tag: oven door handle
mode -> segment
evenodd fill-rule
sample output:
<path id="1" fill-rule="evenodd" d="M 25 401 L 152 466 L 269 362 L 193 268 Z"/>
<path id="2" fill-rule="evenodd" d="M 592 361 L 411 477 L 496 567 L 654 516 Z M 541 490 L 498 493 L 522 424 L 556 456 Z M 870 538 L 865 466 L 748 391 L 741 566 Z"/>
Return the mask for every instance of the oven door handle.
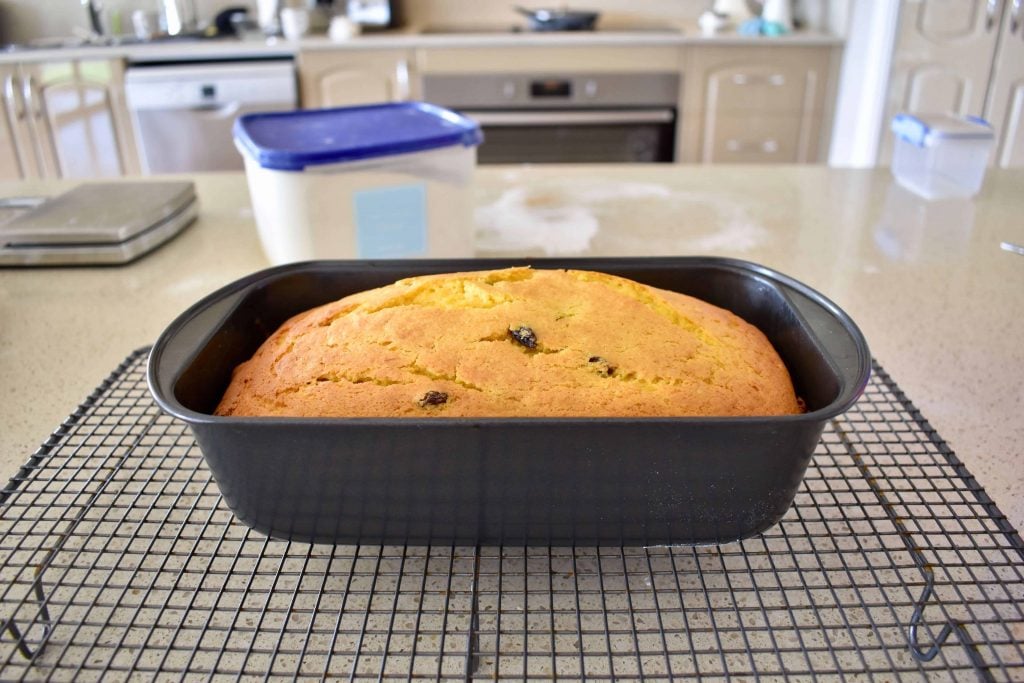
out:
<path id="1" fill-rule="evenodd" d="M 514 110 L 490 111 L 462 110 L 462 114 L 474 120 L 482 126 L 528 127 L 533 126 L 582 125 L 630 124 L 647 123 L 672 123 L 675 119 L 674 110 L 667 108 L 635 110 L 628 109 L 612 110 L 545 111 Z"/>

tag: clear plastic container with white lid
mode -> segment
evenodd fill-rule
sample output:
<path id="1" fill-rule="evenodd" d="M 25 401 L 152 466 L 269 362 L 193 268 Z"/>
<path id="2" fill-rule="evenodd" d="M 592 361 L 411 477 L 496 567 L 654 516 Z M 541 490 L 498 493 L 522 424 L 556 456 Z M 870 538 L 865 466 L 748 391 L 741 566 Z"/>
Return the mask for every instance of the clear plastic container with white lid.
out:
<path id="1" fill-rule="evenodd" d="M 322 258 L 437 258 L 471 256 L 473 251 L 471 182 L 476 163 L 476 147 L 483 139 L 477 123 L 446 109 L 417 101 L 376 105 L 247 115 L 237 119 L 234 129 L 235 144 L 244 157 L 248 183 L 259 236 L 268 259 L 275 264 Z"/>
<path id="2" fill-rule="evenodd" d="M 928 199 L 972 197 L 981 187 L 994 138 L 993 130 L 985 120 L 975 117 L 962 118 L 945 115 L 921 115 L 899 114 L 893 119 L 892 129 L 896 137 L 892 167 L 892 172 L 900 184 L 915 193 Z"/>

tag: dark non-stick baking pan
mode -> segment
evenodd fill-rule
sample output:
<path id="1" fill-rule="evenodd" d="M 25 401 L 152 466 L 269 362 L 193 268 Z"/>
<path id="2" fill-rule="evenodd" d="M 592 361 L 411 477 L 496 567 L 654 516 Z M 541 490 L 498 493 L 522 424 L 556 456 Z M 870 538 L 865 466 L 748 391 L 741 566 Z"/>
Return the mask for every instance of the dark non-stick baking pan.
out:
<path id="1" fill-rule="evenodd" d="M 228 506 L 247 526 L 276 538 L 329 543 L 482 544 L 695 544 L 731 541 L 757 534 L 779 521 L 790 505 L 827 420 L 849 408 L 864 390 L 870 371 L 869 348 L 854 322 L 833 303 L 807 286 L 761 265 L 720 258 L 683 257 L 550 260 L 326 261 L 291 264 L 255 273 L 204 298 L 177 318 L 156 342 L 150 357 L 148 383 L 161 408 L 189 424 Z M 659 418 L 339 418 L 223 417 L 211 415 L 233 373 L 287 317 L 325 302 L 413 275 L 513 267 L 593 269 L 695 296 L 732 311 L 762 330 L 780 353 L 808 410 L 803 414 L 777 417 Z"/>

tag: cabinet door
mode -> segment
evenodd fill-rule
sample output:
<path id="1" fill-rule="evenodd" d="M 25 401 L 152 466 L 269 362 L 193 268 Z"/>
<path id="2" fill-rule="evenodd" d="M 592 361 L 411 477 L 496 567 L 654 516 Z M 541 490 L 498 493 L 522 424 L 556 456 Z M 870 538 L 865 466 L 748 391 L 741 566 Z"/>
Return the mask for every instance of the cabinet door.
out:
<path id="1" fill-rule="evenodd" d="M 408 100 L 414 96 L 410 55 L 404 51 L 396 50 L 370 51 L 332 50 L 300 53 L 298 59 L 301 105 L 305 108 L 332 107 Z"/>
<path id="2" fill-rule="evenodd" d="M 828 48 L 790 47 L 773 46 L 769 48 L 701 48 L 693 52 L 688 73 L 696 87 L 689 87 L 685 95 L 682 119 L 684 161 L 708 163 L 776 163 L 819 162 L 827 144 L 828 130 L 824 122 L 831 116 L 827 103 L 834 86 L 832 50 Z"/>
<path id="3" fill-rule="evenodd" d="M 44 173 L 52 177 L 73 178 L 120 176 L 137 169 L 127 148 L 126 139 L 130 139 L 129 120 L 123 102 L 123 68 L 118 60 L 83 60 L 41 63 L 24 70 L 25 92 Z"/>
<path id="4" fill-rule="evenodd" d="M 21 158 L 21 152 L 18 141 L 19 127 L 19 121 L 24 118 L 24 110 L 17 91 L 18 80 L 16 66 L 0 65 L 0 80 L 2 80 L 2 99 L 3 107 L 0 113 L 0 180 L 17 180 L 27 177 L 24 163 Z"/>
<path id="5" fill-rule="evenodd" d="M 17 64 L 0 66 L 0 77 L 3 89 L 2 93 L 3 111 L 0 120 L 0 177 L 7 179 L 30 179 L 43 177 L 44 174 L 31 123 L 31 114 L 26 102 L 27 93 L 21 71 Z"/>
<path id="6" fill-rule="evenodd" d="M 993 67 L 993 73 L 986 110 L 986 118 L 996 129 L 996 149 L 991 163 L 1004 168 L 1024 168 L 1024 1 L 1013 0 L 1007 5 L 1006 15 L 1002 24 L 1000 44 Z"/>
<path id="7" fill-rule="evenodd" d="M 900 7 L 896 41 L 889 81 L 879 149 L 879 163 L 891 163 L 893 142 L 889 125 L 894 115 L 900 112 L 917 113 L 949 113 L 963 115 L 982 115 L 992 61 L 998 35 L 999 19 L 996 12 L 1000 4 L 999 0 L 904 0 Z"/>

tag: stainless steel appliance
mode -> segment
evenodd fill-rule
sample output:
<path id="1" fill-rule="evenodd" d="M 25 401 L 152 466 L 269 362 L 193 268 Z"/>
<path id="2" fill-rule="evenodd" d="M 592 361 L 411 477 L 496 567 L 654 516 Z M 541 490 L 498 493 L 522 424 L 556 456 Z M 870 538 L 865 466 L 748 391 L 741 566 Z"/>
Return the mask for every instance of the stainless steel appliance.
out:
<path id="1" fill-rule="evenodd" d="M 236 117 L 248 112 L 292 110 L 298 103 L 293 62 L 290 58 L 265 61 L 203 62 L 184 64 L 133 65 L 126 74 L 126 97 L 133 117 L 143 172 L 147 174 L 204 171 L 242 170 L 243 161 L 233 144 L 232 127 Z"/>
<path id="2" fill-rule="evenodd" d="M 674 158 L 678 97 L 681 78 L 675 73 L 559 74 L 429 74 L 423 77 L 424 100 L 457 110 L 477 121 L 484 130 L 484 142 L 478 149 L 479 163 L 528 163 L 672 162 Z"/>
<path id="3" fill-rule="evenodd" d="M 0 200 L 0 205 L 21 209 L 22 213 L 0 225 L 0 266 L 31 266 L 120 264 L 129 262 L 151 251 L 179 233 L 196 218 L 198 210 L 194 186 L 191 181 L 133 182 L 121 181 L 114 183 L 86 183 L 56 196 Z"/>

